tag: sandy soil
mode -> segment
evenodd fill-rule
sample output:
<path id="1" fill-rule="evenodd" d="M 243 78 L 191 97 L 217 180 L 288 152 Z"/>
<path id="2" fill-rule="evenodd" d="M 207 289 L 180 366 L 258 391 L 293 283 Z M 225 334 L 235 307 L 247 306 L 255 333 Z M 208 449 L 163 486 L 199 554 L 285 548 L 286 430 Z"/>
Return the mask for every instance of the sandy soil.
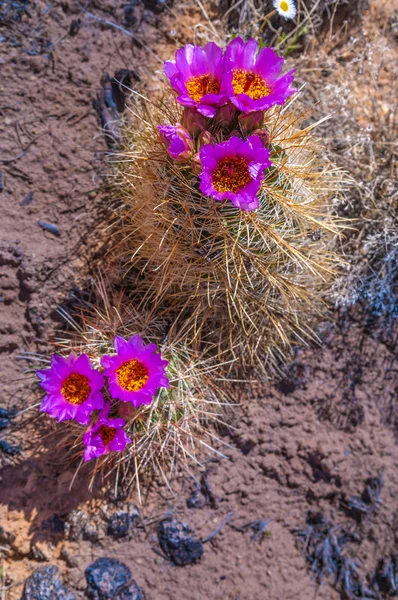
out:
<path id="1" fill-rule="evenodd" d="M 222 432 L 222 460 L 215 453 L 204 458 L 205 468 L 193 470 L 193 476 L 183 475 L 173 483 L 174 495 L 159 481 L 148 492 L 143 512 L 128 536 L 117 541 L 107 534 L 107 520 L 114 511 L 131 509 L 136 500 L 101 499 L 100 490 L 87 491 L 88 473 L 82 472 L 69 492 L 73 470 L 53 462 L 49 456 L 13 458 L 0 453 L 1 477 L 0 500 L 0 545 L 11 548 L 3 553 L 2 574 L 10 599 L 19 598 L 24 580 L 31 571 L 44 564 L 58 564 L 66 584 L 80 597 L 85 589 L 84 569 L 98 556 L 114 556 L 129 565 L 147 600 L 308 600 L 318 590 L 297 543 L 296 528 L 303 528 L 308 510 L 323 510 L 335 523 L 346 524 L 357 533 L 357 541 L 347 545 L 347 553 L 358 559 L 362 576 L 371 575 L 379 558 L 389 555 L 397 541 L 398 507 L 397 403 L 398 379 L 397 332 L 363 327 L 364 318 L 357 311 L 321 328 L 325 346 L 300 352 L 284 381 L 231 391 L 244 404 L 235 421 L 235 430 Z M 90 235 L 102 207 L 98 173 L 106 147 L 93 105 L 104 74 L 123 68 L 136 70 L 148 94 L 154 93 L 160 84 L 157 72 L 162 63 L 138 42 L 142 41 L 161 59 L 172 56 L 175 46 L 193 40 L 191 26 L 202 18 L 190 2 L 174 8 L 176 12 L 158 13 L 135 7 L 136 24 L 128 26 L 123 5 L 97 0 L 89 8 L 94 14 L 128 28 L 135 38 L 85 15 L 73 0 L 48 5 L 39 2 L 12 32 L 14 45 L 2 45 L 2 80 L 7 82 L 0 105 L 2 141 L 0 168 L 3 174 L 1 237 L 0 370 L 4 405 L 22 407 L 34 391 L 26 384 L 25 363 L 17 358 L 27 352 L 49 353 L 59 319 L 55 310 L 77 285 L 85 287 L 93 265 L 101 261 L 105 246 Z M 169 511 L 192 527 L 198 537 L 206 537 L 231 512 L 231 521 L 207 544 L 200 564 L 176 568 L 156 553 L 156 520 Z M 366 478 L 383 474 L 382 505 L 359 525 L 342 510 L 347 497 L 362 493 Z M 261 544 L 235 527 L 264 517 L 271 520 Z M 189 508 L 187 502 L 196 486 L 194 478 L 207 481 L 211 496 L 199 494 L 200 508 Z M 316 595 L 320 600 L 340 597 L 326 582 Z M 90 516 L 93 532 L 85 534 L 77 510 Z M 65 532 L 56 532 L 49 524 L 54 514 L 67 524 Z M 24 443 L 23 434 L 3 431 L 0 438 Z M 60 236 L 42 228 L 37 221 L 57 226 Z"/>

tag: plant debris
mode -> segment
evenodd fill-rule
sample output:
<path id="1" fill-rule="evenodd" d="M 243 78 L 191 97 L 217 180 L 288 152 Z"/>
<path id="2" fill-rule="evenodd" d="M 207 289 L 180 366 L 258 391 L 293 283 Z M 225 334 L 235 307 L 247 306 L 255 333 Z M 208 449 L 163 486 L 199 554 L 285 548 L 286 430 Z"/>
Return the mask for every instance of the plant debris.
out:
<path id="1" fill-rule="evenodd" d="M 32 202 L 33 198 L 33 191 L 32 191 L 28 193 L 24 199 L 21 204 L 21 206 L 25 206 L 30 204 Z"/>
<path id="2" fill-rule="evenodd" d="M 343 598 L 351 599 L 362 598 L 377 598 L 377 594 L 369 588 L 359 574 L 357 563 L 344 552 L 347 544 L 351 542 L 357 542 L 358 538 L 354 533 L 343 528 L 332 524 L 323 513 L 309 511 L 306 521 L 308 527 L 304 530 L 298 531 L 301 549 L 310 565 L 315 580 L 321 585 L 328 578 L 332 578 L 334 587 L 341 593 Z"/>
<path id="3" fill-rule="evenodd" d="M 50 233 L 54 235 L 59 236 L 61 235 L 61 233 L 60 229 L 56 226 L 52 224 L 46 223 L 41 221 L 37 221 L 37 224 L 45 230 L 50 232 Z"/>
<path id="4" fill-rule="evenodd" d="M 389 560 L 385 559 L 379 560 L 373 579 L 373 586 L 377 591 L 388 595 L 389 597 L 398 595 L 398 555 L 392 555 Z"/>
<path id="5" fill-rule="evenodd" d="M 236 531 L 246 532 L 249 528 L 254 532 L 251 537 L 251 541 L 259 541 L 261 542 L 268 532 L 266 530 L 270 522 L 270 519 L 258 519 L 241 526 L 233 526 Z"/>
<path id="6" fill-rule="evenodd" d="M 207 536 L 203 539 L 202 538 L 202 543 L 206 543 L 212 540 L 221 530 L 224 526 L 225 524 L 229 523 L 232 518 L 233 514 L 234 513 L 230 512 L 222 520 L 213 532 Z"/>
<path id="7" fill-rule="evenodd" d="M 114 77 L 110 77 L 108 73 L 105 73 L 101 80 L 102 88 L 93 104 L 97 112 L 100 123 L 103 130 L 106 142 L 109 149 L 114 149 L 119 145 L 121 140 L 120 129 L 120 115 L 125 111 L 126 95 L 126 90 L 131 87 L 133 80 L 139 82 L 140 78 L 136 71 L 125 69 L 116 71 Z"/>
<path id="8" fill-rule="evenodd" d="M 365 488 L 361 495 L 362 496 L 351 496 L 343 505 L 347 513 L 353 518 L 359 522 L 366 516 L 372 513 L 377 509 L 377 505 L 381 502 L 380 498 L 382 485 L 382 476 L 380 475 L 377 477 L 370 477 L 365 482 Z"/>

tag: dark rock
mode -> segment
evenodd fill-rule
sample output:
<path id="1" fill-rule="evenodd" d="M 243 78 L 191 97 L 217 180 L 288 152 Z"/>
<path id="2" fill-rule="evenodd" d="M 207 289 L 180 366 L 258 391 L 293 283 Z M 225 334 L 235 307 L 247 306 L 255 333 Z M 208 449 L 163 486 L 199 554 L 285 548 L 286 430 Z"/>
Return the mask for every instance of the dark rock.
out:
<path id="1" fill-rule="evenodd" d="M 16 416 L 17 410 L 15 409 L 0 408 L 0 418 L 10 419 Z"/>
<path id="2" fill-rule="evenodd" d="M 135 0 L 129 0 L 131 1 L 127 4 L 123 6 L 124 16 L 124 24 L 128 27 L 132 27 L 136 25 L 137 23 L 137 17 L 136 12 Z"/>
<path id="3" fill-rule="evenodd" d="M 47 529 L 54 533 L 58 533 L 61 534 L 65 533 L 65 528 L 66 524 L 64 519 L 57 514 L 53 514 L 47 519 L 42 522 L 41 526 L 43 529 Z"/>
<path id="4" fill-rule="evenodd" d="M 58 576 L 58 567 L 54 566 L 47 566 L 34 571 L 30 577 L 26 580 L 21 600 L 75 600 L 75 595 L 66 587 L 62 583 Z"/>
<path id="5" fill-rule="evenodd" d="M 21 449 L 19 447 L 12 445 L 5 440 L 0 440 L 0 450 L 6 454 L 10 456 L 14 456 L 21 453 Z"/>
<path id="6" fill-rule="evenodd" d="M 117 538 L 125 537 L 129 533 L 130 529 L 131 522 L 129 513 L 124 512 L 118 513 L 113 513 L 110 518 L 107 530 L 107 534 Z"/>
<path id="7" fill-rule="evenodd" d="M 67 537 L 72 541 L 78 541 L 83 540 L 90 541 L 94 543 L 98 542 L 104 535 L 104 529 L 103 525 L 98 518 L 92 517 L 88 514 L 79 510 L 74 510 L 69 515 L 65 524 L 65 532 Z"/>
<path id="8" fill-rule="evenodd" d="M 182 566 L 194 563 L 201 559 L 203 552 L 203 546 L 200 540 L 195 539 L 191 536 L 192 531 L 188 526 L 169 517 L 161 522 L 158 527 L 158 539 L 163 552 L 175 565 Z"/>
<path id="9" fill-rule="evenodd" d="M 144 7 L 156 14 L 159 14 L 164 11 L 166 7 L 172 7 L 173 5 L 173 0 L 144 0 Z"/>
<path id="10" fill-rule="evenodd" d="M 81 19 L 79 18 L 71 21 L 69 29 L 69 32 L 68 32 L 71 37 L 74 37 L 79 32 L 81 25 Z"/>
<path id="11" fill-rule="evenodd" d="M 116 559 L 108 558 L 99 558 L 86 569 L 85 574 L 87 581 L 87 586 L 86 595 L 92 600 L 108 600 L 112 599 L 119 600 L 143 600 L 142 592 L 134 580 L 132 580 L 132 574 L 129 568 L 124 564 Z"/>

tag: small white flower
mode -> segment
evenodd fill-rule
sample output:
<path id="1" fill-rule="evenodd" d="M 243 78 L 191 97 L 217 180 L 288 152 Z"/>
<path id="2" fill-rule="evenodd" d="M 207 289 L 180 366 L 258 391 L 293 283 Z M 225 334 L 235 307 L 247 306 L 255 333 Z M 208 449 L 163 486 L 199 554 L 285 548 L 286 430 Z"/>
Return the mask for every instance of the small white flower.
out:
<path id="1" fill-rule="evenodd" d="M 296 16 L 297 12 L 296 6 L 293 0 L 274 0 L 273 3 L 274 8 L 277 10 L 278 14 L 286 19 L 292 19 Z"/>

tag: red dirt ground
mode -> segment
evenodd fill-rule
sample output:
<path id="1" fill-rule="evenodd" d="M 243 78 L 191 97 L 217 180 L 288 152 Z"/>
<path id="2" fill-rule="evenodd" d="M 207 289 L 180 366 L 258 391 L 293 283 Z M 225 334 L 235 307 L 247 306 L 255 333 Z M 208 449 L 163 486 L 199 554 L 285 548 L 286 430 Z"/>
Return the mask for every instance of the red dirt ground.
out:
<path id="1" fill-rule="evenodd" d="M 232 511 L 232 519 L 206 547 L 200 564 L 181 568 L 174 567 L 154 552 L 156 525 L 147 520 L 144 528 L 133 529 L 131 536 L 117 541 L 104 534 L 101 517 L 115 510 L 110 503 L 87 491 L 87 475 L 81 474 L 69 492 L 72 473 L 44 457 L 13 459 L 1 454 L 0 526 L 15 537 L 8 552 L 3 551 L 2 572 L 10 600 L 20 597 L 23 581 L 34 569 L 47 563 L 59 565 L 65 582 L 80 598 L 85 590 L 84 570 L 97 556 L 115 556 L 129 565 L 147 600 L 308 600 L 318 589 L 298 548 L 295 530 L 304 526 L 307 510 L 323 510 L 338 523 L 350 521 L 340 507 L 344 496 L 360 495 L 367 477 L 383 474 L 382 505 L 357 528 L 358 542 L 348 549 L 359 561 L 362 575 L 373 572 L 378 558 L 388 555 L 397 543 L 398 507 L 397 401 L 398 383 L 397 332 L 365 331 L 358 316 L 322 326 L 324 346 L 303 351 L 296 358 L 296 378 L 292 384 L 258 384 L 235 391 L 243 405 L 236 417 L 236 433 L 224 433 L 221 450 L 228 458 L 204 457 L 206 477 L 216 501 L 188 509 L 186 502 L 193 489 L 193 478 L 182 475 L 174 483 L 174 496 L 158 481 L 149 492 L 143 512 L 144 518 L 157 517 L 172 509 L 176 517 L 190 524 L 198 536 L 205 537 Z M 46 8 L 39 2 L 26 20 L 30 33 L 16 38 L 22 46 L 4 46 L 1 60 L 3 81 L 0 166 L 3 176 L 1 236 L 0 371 L 3 404 L 23 406 L 32 391 L 23 372 L 27 363 L 17 358 L 27 352 L 51 353 L 51 341 L 59 323 L 56 308 L 75 286 L 84 285 L 94 264 L 101 260 L 103 247 L 90 237 L 101 203 L 98 172 L 106 148 L 92 103 L 100 89 L 102 74 L 124 68 L 137 70 L 149 95 L 160 86 L 156 71 L 162 64 L 124 33 L 84 15 L 74 0 L 65 0 Z M 141 22 L 130 30 L 162 58 L 170 58 L 176 46 L 193 40 L 191 25 L 200 21 L 199 10 L 188 2 L 171 13 L 137 12 Z M 97 541 L 74 540 L 43 528 L 41 524 L 53 514 L 64 515 L 76 509 L 87 511 L 100 531 Z M 271 518 L 268 534 L 260 545 L 232 527 L 261 518 Z M 117 23 L 123 23 L 121 5 L 97 0 L 89 8 L 94 14 Z M 316 598 L 332 600 L 341 597 L 325 582 Z M 47 38 L 54 44 L 52 56 L 28 54 L 40 43 L 45 51 Z M 36 225 L 38 220 L 58 226 L 61 233 L 58 237 Z M 72 22 L 81 19 L 80 30 L 72 37 L 69 33 Z M 0 436 L 12 442 L 14 438 L 4 430 Z M 22 203 L 32 191 L 32 201 Z M 199 467 L 193 474 L 200 479 Z"/>

